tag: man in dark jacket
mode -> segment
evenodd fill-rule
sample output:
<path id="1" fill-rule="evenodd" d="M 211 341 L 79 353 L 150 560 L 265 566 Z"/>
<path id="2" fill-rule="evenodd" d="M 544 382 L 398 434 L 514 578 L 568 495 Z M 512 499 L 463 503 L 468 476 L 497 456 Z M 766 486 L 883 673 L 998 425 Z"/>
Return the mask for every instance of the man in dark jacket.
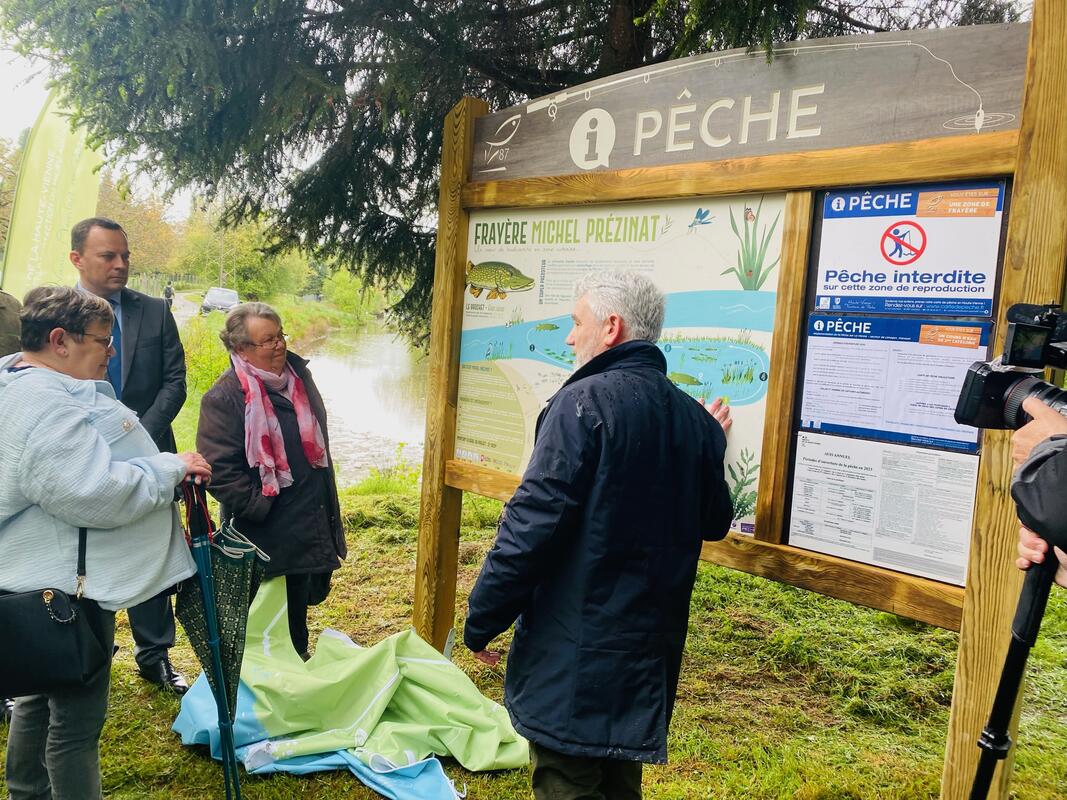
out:
<path id="1" fill-rule="evenodd" d="M 108 378 L 121 402 L 134 411 L 161 451 L 177 452 L 171 426 L 186 398 L 186 371 L 183 350 L 175 322 L 164 301 L 126 288 L 129 276 L 130 250 L 125 232 L 118 223 L 101 216 L 81 220 L 72 228 L 70 260 L 79 272 L 78 286 L 83 290 L 108 300 L 116 314 L 112 332 L 115 353 L 109 361 Z M 175 622 L 169 594 L 162 594 L 128 610 L 139 674 L 146 680 L 166 690 L 182 695 L 188 688 L 185 678 L 171 666 L 168 653 L 175 641 Z"/>
<path id="2" fill-rule="evenodd" d="M 673 709 L 701 541 L 723 539 L 732 521 L 732 508 L 722 466 L 726 444 L 723 427 L 702 405 L 667 380 L 665 359 L 654 343 L 663 325 L 664 299 L 650 281 L 635 272 L 592 275 L 579 285 L 568 344 L 576 351 L 577 369 L 540 414 L 532 457 L 518 489 L 505 508 L 496 539 L 470 597 L 464 642 L 482 662 L 496 663 L 500 655 L 485 648 L 515 621 L 515 634 L 507 669 L 506 702 L 515 728 L 531 742 L 534 793 L 536 798 L 640 798 L 641 762 L 665 763 L 667 732 Z M 728 427 L 728 409 L 716 413 Z"/>

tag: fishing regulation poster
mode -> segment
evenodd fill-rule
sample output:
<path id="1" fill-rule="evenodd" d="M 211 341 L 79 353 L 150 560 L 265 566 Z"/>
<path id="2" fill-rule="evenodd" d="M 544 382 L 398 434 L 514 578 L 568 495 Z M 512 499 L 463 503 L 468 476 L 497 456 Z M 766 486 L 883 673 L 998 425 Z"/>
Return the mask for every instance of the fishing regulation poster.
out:
<path id="1" fill-rule="evenodd" d="M 992 313 L 1005 193 L 1003 180 L 930 186 L 899 186 L 827 192 L 823 203 L 815 298 L 815 311 L 990 317 Z"/>
<path id="2" fill-rule="evenodd" d="M 933 319 L 869 317 L 857 315 L 832 316 L 812 314 L 809 319 L 801 403 L 801 428 L 915 445 L 950 448 L 973 453 L 978 450 L 978 429 L 957 424 L 954 417 L 959 392 L 970 364 L 987 357 L 991 323 Z"/>
<path id="3" fill-rule="evenodd" d="M 790 545 L 963 586 L 974 510 L 978 460 L 975 455 L 802 432 L 797 435 L 789 534 Z"/>
<path id="4" fill-rule="evenodd" d="M 646 274 L 666 296 L 665 324 L 658 345 L 666 358 L 668 376 L 681 390 L 707 403 L 723 396 L 730 404 L 734 422 L 728 438 L 727 477 L 734 502 L 736 531 L 753 533 L 784 211 L 784 194 L 771 194 L 576 207 L 474 211 L 470 214 L 460 362 L 455 458 L 514 474 L 522 473 L 532 451 L 536 419 L 543 406 L 574 370 L 574 355 L 567 344 L 576 282 L 591 271 L 636 270 Z"/>

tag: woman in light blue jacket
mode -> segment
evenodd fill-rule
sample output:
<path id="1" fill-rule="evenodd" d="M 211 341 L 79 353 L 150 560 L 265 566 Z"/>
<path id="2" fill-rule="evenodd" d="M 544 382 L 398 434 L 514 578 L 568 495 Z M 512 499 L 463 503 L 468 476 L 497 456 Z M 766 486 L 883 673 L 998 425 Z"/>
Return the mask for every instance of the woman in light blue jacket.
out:
<path id="1" fill-rule="evenodd" d="M 113 314 L 106 300 L 66 287 L 42 287 L 30 291 L 20 314 L 22 352 L 0 362 L 0 591 L 15 592 L 55 587 L 73 594 L 76 590 L 78 528 L 88 528 L 83 613 L 95 615 L 106 653 L 113 648 L 115 610 L 136 605 L 195 572 L 174 504 L 174 489 L 187 477 L 207 481 L 211 469 L 197 453 L 160 453 L 134 413 L 117 401 L 105 376 L 110 356 Z M 16 700 L 8 737 L 6 776 L 11 799 L 48 797 L 66 800 L 96 800 L 101 797 L 98 741 L 106 713 L 110 670 L 107 666 L 84 686 Z M 18 646 L 12 642 L 0 642 L 0 648 Z"/>

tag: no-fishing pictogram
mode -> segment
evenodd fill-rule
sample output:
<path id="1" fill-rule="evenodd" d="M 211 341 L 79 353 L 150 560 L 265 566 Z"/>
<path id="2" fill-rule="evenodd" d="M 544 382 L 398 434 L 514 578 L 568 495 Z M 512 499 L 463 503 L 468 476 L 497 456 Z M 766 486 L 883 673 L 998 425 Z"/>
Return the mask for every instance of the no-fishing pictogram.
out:
<path id="1" fill-rule="evenodd" d="M 905 220 L 894 223 L 888 227 L 881 237 L 880 247 L 882 256 L 890 263 L 899 266 L 904 266 L 915 262 L 924 252 L 927 242 L 925 230 L 916 222 Z"/>

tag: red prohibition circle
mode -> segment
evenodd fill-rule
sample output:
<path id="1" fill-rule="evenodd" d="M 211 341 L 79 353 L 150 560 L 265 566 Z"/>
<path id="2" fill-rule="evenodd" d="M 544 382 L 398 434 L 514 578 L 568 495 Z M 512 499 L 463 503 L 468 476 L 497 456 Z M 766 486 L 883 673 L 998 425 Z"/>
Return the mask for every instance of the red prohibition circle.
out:
<path id="1" fill-rule="evenodd" d="M 927 244 L 927 237 L 924 229 L 916 222 L 909 220 L 904 220 L 891 224 L 882 235 L 880 243 L 880 250 L 883 258 L 890 263 L 899 266 L 909 265 L 917 260 L 924 252 Z M 918 244 L 908 241 L 903 235 L 909 232 L 917 232 L 919 240 Z M 892 255 L 899 252 L 899 256 Z"/>

